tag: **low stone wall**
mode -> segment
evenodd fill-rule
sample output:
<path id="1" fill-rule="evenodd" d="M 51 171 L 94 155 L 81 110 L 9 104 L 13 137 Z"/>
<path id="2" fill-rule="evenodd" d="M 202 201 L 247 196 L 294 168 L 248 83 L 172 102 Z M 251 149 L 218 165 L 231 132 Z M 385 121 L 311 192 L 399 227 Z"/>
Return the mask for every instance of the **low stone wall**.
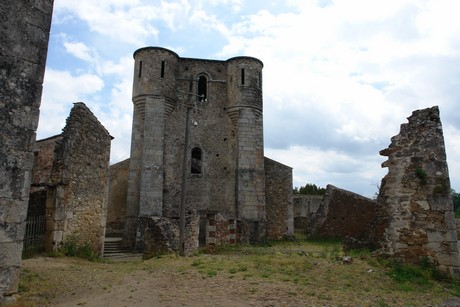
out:
<path id="1" fill-rule="evenodd" d="M 357 194 L 328 185 L 324 196 L 316 214 L 313 214 L 310 223 L 309 236 L 313 238 L 338 238 L 343 239 L 350 237 L 359 240 L 368 240 L 371 227 L 376 216 L 377 202 Z"/>
<path id="2" fill-rule="evenodd" d="M 179 252 L 179 220 L 162 217 L 140 217 L 138 222 L 141 240 L 137 240 L 136 250 L 144 253 L 146 258 L 167 253 L 175 252 Z M 191 255 L 199 246 L 199 226 L 200 218 L 196 211 L 191 211 L 186 214 L 184 251 L 185 255 Z"/>

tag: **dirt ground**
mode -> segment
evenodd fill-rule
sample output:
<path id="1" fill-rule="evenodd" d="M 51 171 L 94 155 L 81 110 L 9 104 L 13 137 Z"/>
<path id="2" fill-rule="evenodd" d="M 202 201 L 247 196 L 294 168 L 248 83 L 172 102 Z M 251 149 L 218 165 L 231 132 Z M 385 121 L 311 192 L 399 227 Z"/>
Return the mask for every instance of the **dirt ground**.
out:
<path id="1" fill-rule="evenodd" d="M 254 274 L 250 275 L 250 270 L 235 272 L 230 266 L 224 267 L 231 259 L 229 255 L 215 256 L 202 255 L 198 257 L 168 257 L 154 258 L 144 261 L 139 258 L 112 260 L 101 262 L 91 262 L 77 258 L 61 257 L 39 257 L 23 261 L 19 291 L 17 302 L 9 307 L 43 306 L 117 306 L 223 306 L 228 307 L 235 306 L 460 306 L 460 300 L 452 296 L 446 289 L 435 292 L 431 289 L 427 292 L 419 291 L 397 291 L 385 272 L 378 268 L 370 268 L 367 262 L 356 259 L 352 265 L 345 265 L 320 258 L 314 258 L 319 262 L 309 269 L 309 276 L 304 280 L 283 280 L 279 278 L 268 278 Z"/>
<path id="2" fill-rule="evenodd" d="M 31 274 L 31 279 L 39 278 L 42 287 L 38 289 L 26 289 L 30 292 L 19 297 L 17 306 L 118 306 L 292 306 L 303 306 L 301 299 L 292 295 L 292 290 L 283 283 L 262 283 L 249 280 L 233 279 L 219 275 L 207 277 L 201 273 L 194 271 L 181 272 L 180 267 L 153 267 L 144 264 L 139 260 L 120 261 L 112 263 L 95 263 L 73 258 L 46 258 L 25 259 L 23 266 L 23 274 Z"/>

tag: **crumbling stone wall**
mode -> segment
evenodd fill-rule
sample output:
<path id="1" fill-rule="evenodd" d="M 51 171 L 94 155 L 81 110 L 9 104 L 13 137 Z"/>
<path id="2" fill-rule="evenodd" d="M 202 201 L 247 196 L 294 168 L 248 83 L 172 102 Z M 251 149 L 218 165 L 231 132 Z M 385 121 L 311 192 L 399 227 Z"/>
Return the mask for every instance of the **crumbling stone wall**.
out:
<path id="1" fill-rule="evenodd" d="M 108 199 L 107 217 L 106 226 L 106 236 L 122 236 L 123 232 L 126 215 L 127 184 L 128 180 L 129 159 L 127 159 L 110 166 L 109 194 Z"/>
<path id="2" fill-rule="evenodd" d="M 140 217 L 139 225 L 141 225 L 139 239 L 137 246 L 139 252 L 143 252 L 145 257 L 149 258 L 150 257 L 167 253 L 179 251 L 179 220 L 162 217 Z M 199 240 L 198 242 L 200 228 L 199 226 L 200 218 L 199 214 L 194 210 L 186 213 L 185 219 L 184 255 L 190 255 L 195 251 L 196 251 L 199 245 Z"/>
<path id="3" fill-rule="evenodd" d="M 344 190 L 338 188 L 331 185 L 327 185 L 325 194 L 323 198 L 317 213 L 312 216 L 311 223 L 309 230 L 309 236 L 315 238 L 339 238 L 343 239 L 350 237 L 359 240 L 368 240 L 370 228 L 376 216 L 377 208 L 377 202 L 357 194 Z"/>
<path id="4" fill-rule="evenodd" d="M 293 187 L 292 182 L 292 168 L 266 157 L 264 158 L 266 202 L 267 226 L 267 231 L 268 239 L 273 240 L 283 239 L 286 235 L 293 235 L 294 229 L 293 209 L 292 198 L 292 191 Z"/>
<path id="5" fill-rule="evenodd" d="M 382 180 L 380 194 L 378 200 L 382 211 L 376 227 L 376 240 L 380 241 L 381 253 L 390 257 L 409 262 L 417 263 L 425 257 L 442 270 L 460 278 L 460 261 L 458 249 L 456 225 L 454 217 L 450 182 L 446 157 L 442 127 L 438 106 L 430 108 L 414 111 L 406 123 L 401 125 L 400 133 L 392 138 L 390 146 L 379 153 L 383 156 L 387 156 L 388 160 L 383 163 L 381 167 L 388 167 L 388 173 Z"/>
<path id="6" fill-rule="evenodd" d="M 36 189 L 46 189 L 46 218 L 45 249 L 50 250 L 59 248 L 64 241 L 72 239 L 79 245 L 88 244 L 97 253 L 101 253 L 104 241 L 108 191 L 109 167 L 111 136 L 84 103 L 79 102 L 74 104 L 61 135 L 37 142 L 37 147 L 32 186 Z"/>
<path id="7" fill-rule="evenodd" d="M 321 195 L 312 195 L 298 194 L 294 194 L 293 197 L 294 224 L 294 228 L 295 232 L 303 232 L 308 233 L 309 223 L 312 215 L 316 213 L 320 206 L 323 196 Z"/>
<path id="8" fill-rule="evenodd" d="M 0 305 L 10 299 L 17 290 L 25 223 L 30 186 L 33 161 L 33 149 L 36 136 L 41 98 L 43 78 L 46 60 L 53 4 L 53 0 L 38 0 L 34 1 L 16 0 L 1 0 L 0 5 L 0 18 L 2 26 L 0 28 L 0 180 Z"/>

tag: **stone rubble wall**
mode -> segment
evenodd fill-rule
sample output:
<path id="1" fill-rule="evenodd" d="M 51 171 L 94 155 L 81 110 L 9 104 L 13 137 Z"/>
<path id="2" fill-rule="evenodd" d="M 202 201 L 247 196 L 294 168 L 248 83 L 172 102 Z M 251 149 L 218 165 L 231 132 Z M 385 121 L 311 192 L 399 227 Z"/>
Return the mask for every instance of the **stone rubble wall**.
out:
<path id="1" fill-rule="evenodd" d="M 74 237 L 79 244 L 89 244 L 96 253 L 100 254 L 103 248 L 108 194 L 108 189 L 111 136 L 94 115 L 83 103 L 75 103 L 67 120 L 66 126 L 63 130 L 63 139 L 58 158 L 55 162 L 55 167 L 56 174 L 60 174 L 60 178 L 53 178 L 53 183 L 59 184 L 63 183 L 63 197 L 57 201 L 67 208 L 65 216 L 67 227 L 63 229 L 64 233 L 64 242 L 66 237 Z"/>
<path id="2" fill-rule="evenodd" d="M 65 241 L 74 240 L 77 245 L 89 245 L 96 254 L 100 254 L 103 248 L 107 206 L 111 136 L 85 104 L 80 102 L 74 104 L 61 135 L 38 141 L 36 151 L 32 185 L 33 189 L 46 190 L 46 214 L 45 249 L 49 251 L 58 249 Z"/>
<path id="3" fill-rule="evenodd" d="M 375 201 L 354 193 L 340 189 L 331 185 L 327 185 L 325 194 L 318 210 L 312 217 L 310 221 L 309 236 L 313 238 L 337 238 L 344 239 L 349 237 L 358 240 L 368 240 L 370 230 L 373 222 L 376 216 L 377 208 L 377 203 Z"/>
<path id="4" fill-rule="evenodd" d="M 381 165 L 388 168 L 388 173 L 382 180 L 380 194 L 378 199 L 381 210 L 375 229 L 375 238 L 380 244 L 382 254 L 407 262 L 417 263 L 426 258 L 440 269 L 456 277 L 460 277 L 460 261 L 458 247 L 456 224 L 454 216 L 450 182 L 445 149 L 442 126 L 438 106 L 414 111 L 406 123 L 401 125 L 400 133 L 392 138 L 390 146 L 379 153 L 389 158 Z"/>
<path id="5" fill-rule="evenodd" d="M 136 246 L 139 252 L 143 252 L 144 257 L 148 258 L 166 253 L 177 252 L 179 251 L 179 220 L 162 217 L 140 217 L 138 222 L 139 228 L 139 239 Z M 184 255 L 190 255 L 199 248 L 199 233 L 200 229 L 199 225 L 200 217 L 196 211 L 191 211 L 186 213 L 185 222 Z"/>
<path id="6" fill-rule="evenodd" d="M 2 26 L 0 28 L 0 180 L 0 306 L 4 302 L 13 299 L 13 294 L 17 291 L 25 227 L 25 223 L 33 163 L 33 152 L 39 116 L 39 108 L 41 100 L 43 78 L 45 68 L 53 4 L 53 0 L 37 0 L 33 1 L 17 0 L 1 0 L 0 5 L 0 18 Z"/>

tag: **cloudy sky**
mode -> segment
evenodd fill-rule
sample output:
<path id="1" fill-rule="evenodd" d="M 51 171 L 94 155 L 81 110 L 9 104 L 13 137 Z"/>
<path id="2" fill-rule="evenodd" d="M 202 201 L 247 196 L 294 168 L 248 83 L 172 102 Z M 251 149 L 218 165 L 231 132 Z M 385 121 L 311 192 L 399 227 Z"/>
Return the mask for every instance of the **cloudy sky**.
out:
<path id="1" fill-rule="evenodd" d="M 146 46 L 158 46 L 170 49 L 182 57 L 224 60 L 239 55 L 253 56 L 263 61 L 264 119 L 265 156 L 293 167 L 294 187 L 312 183 L 324 188 L 328 184 L 372 197 L 386 172 L 380 165 L 386 159 L 378 153 L 390 144 L 390 138 L 399 133 L 400 126 L 413 111 L 436 105 L 440 107 L 452 187 L 460 192 L 460 124 L 458 108 L 460 100 L 460 3 L 456 0 L 170 0 L 55 0 L 38 135 L 39 140 L 60 133 L 74 101 L 83 101 L 88 106 L 113 136 L 111 162 L 115 163 L 129 157 L 132 114 L 131 96 L 133 71 L 133 51 Z"/>

